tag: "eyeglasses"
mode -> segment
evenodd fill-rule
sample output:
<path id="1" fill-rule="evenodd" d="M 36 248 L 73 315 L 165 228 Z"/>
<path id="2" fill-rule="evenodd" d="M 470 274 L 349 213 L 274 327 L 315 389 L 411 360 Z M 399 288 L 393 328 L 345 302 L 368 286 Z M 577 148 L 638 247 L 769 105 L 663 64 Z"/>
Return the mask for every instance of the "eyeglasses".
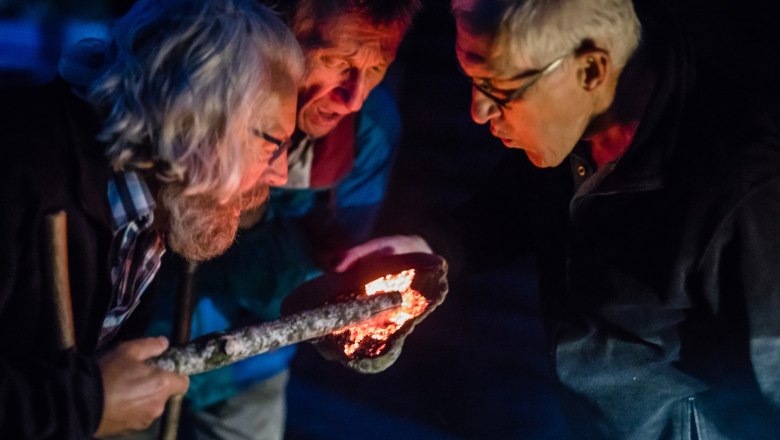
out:
<path id="1" fill-rule="evenodd" d="M 281 140 L 277 138 L 259 130 L 253 129 L 252 131 L 255 136 L 260 137 L 269 142 L 273 144 L 277 147 L 269 159 L 268 164 L 271 164 L 286 151 L 288 150 L 292 143 L 292 140 L 289 138 L 285 140 Z"/>
<path id="2" fill-rule="evenodd" d="M 509 90 L 501 90 L 494 87 L 486 80 L 479 81 L 474 79 L 471 84 L 481 93 L 494 102 L 500 107 L 509 109 L 509 103 L 518 99 L 529 89 L 542 78 L 556 69 L 569 54 L 566 54 L 556 59 L 540 70 L 528 71 L 524 72 L 509 79 L 508 81 L 514 81 L 526 78 L 531 78 L 528 82 L 517 88 Z M 493 94 L 497 91 L 505 95 L 504 97 L 500 97 Z"/>

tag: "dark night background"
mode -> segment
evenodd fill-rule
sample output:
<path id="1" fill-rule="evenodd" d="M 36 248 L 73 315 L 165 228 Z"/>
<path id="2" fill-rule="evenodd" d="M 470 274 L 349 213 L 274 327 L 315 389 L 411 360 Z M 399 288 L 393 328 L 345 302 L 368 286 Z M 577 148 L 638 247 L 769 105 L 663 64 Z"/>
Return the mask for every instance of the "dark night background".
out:
<path id="1" fill-rule="evenodd" d="M 378 375 L 359 375 L 321 358 L 309 345 L 303 344 L 293 364 L 293 376 L 289 389 L 288 439 L 446 439 L 450 438 L 499 439 L 559 439 L 568 436 L 550 380 L 533 266 L 516 225 L 492 225 L 503 216 L 514 217 L 525 208 L 512 203 L 514 192 L 535 190 L 523 186 L 523 175 L 537 172 L 519 151 L 508 151 L 483 128 L 471 122 L 469 115 L 470 83 L 458 73 L 454 53 L 454 29 L 447 0 L 423 0 L 424 7 L 402 46 L 385 83 L 397 95 L 405 128 L 379 232 L 417 232 L 430 238 L 436 250 L 448 257 L 451 265 L 448 300 L 407 338 L 402 357 L 391 367 Z M 699 52 L 724 73 L 723 88 L 754 94 L 776 115 L 780 114 L 780 32 L 770 0 L 726 1 L 685 0 L 675 3 L 680 18 L 687 23 Z M 61 48 L 84 35 L 101 34 L 110 19 L 126 10 L 133 1 L 75 0 L 0 0 L 0 82 L 7 84 L 34 83 L 50 79 Z M 491 194 L 492 207 L 469 218 L 485 221 L 484 236 L 462 237 L 459 218 L 453 214 L 476 194 Z"/>

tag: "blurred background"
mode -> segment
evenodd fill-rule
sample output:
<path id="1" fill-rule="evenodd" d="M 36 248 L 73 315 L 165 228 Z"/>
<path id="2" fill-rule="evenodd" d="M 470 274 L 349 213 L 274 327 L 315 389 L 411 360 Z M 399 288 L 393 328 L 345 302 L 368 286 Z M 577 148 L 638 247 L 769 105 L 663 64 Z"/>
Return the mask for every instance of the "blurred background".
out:
<path id="1" fill-rule="evenodd" d="M 523 176 L 537 172 L 519 151 L 509 151 L 469 118 L 470 85 L 457 69 L 454 52 L 454 28 L 447 0 L 423 0 L 424 8 L 401 47 L 398 58 L 384 82 L 397 97 L 405 125 L 379 233 L 414 232 L 430 238 L 435 250 L 448 258 L 450 265 L 450 291 L 444 304 L 416 328 L 405 344 L 402 356 L 391 368 L 377 375 L 360 375 L 321 358 L 308 344 L 302 344 L 294 361 L 289 392 L 288 439 L 559 439 L 569 436 L 551 383 L 532 261 L 515 225 L 492 221 L 522 215 L 524 207 L 512 201 L 517 190 L 534 190 L 523 187 Z M 679 15 L 688 25 L 700 52 L 732 78 L 722 87 L 756 94 L 770 111 L 780 115 L 780 34 L 770 1 L 684 0 L 677 3 Z M 54 77 L 60 51 L 81 38 L 105 36 L 112 20 L 130 7 L 132 0 L 0 0 L 0 83 L 20 85 L 44 82 Z M 468 221 L 491 220 L 483 235 L 463 237 L 456 211 L 477 194 L 489 194 L 489 205 Z"/>

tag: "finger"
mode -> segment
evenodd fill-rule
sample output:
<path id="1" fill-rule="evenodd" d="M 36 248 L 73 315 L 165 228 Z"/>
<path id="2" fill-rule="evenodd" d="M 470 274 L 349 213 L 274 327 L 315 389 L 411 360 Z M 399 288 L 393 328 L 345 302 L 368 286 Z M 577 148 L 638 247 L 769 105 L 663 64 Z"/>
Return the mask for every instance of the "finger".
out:
<path id="1" fill-rule="evenodd" d="M 143 338 L 129 341 L 124 343 L 129 355 L 133 358 L 139 360 L 144 360 L 162 354 L 167 349 L 169 344 L 167 338 L 161 336 L 155 337 Z"/>
<path id="2" fill-rule="evenodd" d="M 343 272 L 349 268 L 357 258 L 352 250 L 345 253 L 341 261 L 335 266 L 334 270 L 339 273 Z"/>
<path id="3" fill-rule="evenodd" d="M 356 246 L 344 253 L 344 257 L 334 270 L 337 272 L 343 272 L 348 269 L 359 260 L 360 260 L 369 256 L 390 255 L 394 253 L 392 248 L 385 244 L 385 240 L 377 239 Z"/>
<path id="4" fill-rule="evenodd" d="M 433 251 L 429 245 L 426 240 L 419 236 L 414 235 L 409 238 L 415 243 L 411 247 L 410 251 L 417 252 L 429 253 L 433 253 Z"/>
<path id="5" fill-rule="evenodd" d="M 176 395 L 185 394 L 189 386 L 190 381 L 188 376 L 184 375 L 181 375 L 169 372 L 164 372 L 164 374 L 168 375 L 169 391 L 169 395 Z"/>
<path id="6" fill-rule="evenodd" d="M 340 263 L 337 264 L 334 270 L 337 272 L 343 272 L 353 265 L 358 260 L 369 254 L 373 253 L 377 248 L 376 242 L 368 242 L 352 248 L 346 251 Z"/>

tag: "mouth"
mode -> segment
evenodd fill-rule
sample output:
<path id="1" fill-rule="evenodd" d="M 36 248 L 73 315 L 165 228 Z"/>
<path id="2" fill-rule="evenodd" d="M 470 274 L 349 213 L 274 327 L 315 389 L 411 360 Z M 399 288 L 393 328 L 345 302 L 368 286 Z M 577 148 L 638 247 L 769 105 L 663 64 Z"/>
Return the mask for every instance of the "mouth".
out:
<path id="1" fill-rule="evenodd" d="M 314 121 L 319 125 L 323 125 L 328 126 L 336 124 L 344 115 L 337 112 L 331 112 L 323 109 L 315 108 L 313 112 L 314 114 Z"/>
<path id="2" fill-rule="evenodd" d="M 507 135 L 502 131 L 491 127 L 490 131 L 491 131 L 492 136 L 501 140 L 504 145 L 508 145 L 512 143 L 514 141 L 513 140 L 505 136 Z"/>

